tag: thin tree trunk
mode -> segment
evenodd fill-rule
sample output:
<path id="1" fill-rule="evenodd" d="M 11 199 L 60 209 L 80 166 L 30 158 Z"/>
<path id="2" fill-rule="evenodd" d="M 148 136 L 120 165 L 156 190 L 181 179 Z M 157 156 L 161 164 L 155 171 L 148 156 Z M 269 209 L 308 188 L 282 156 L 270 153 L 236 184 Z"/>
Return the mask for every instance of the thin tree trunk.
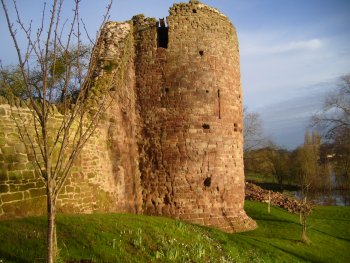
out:
<path id="1" fill-rule="evenodd" d="M 47 199 L 48 219 L 47 240 L 47 262 L 50 263 L 54 263 L 55 261 L 57 248 L 56 247 L 56 229 L 55 225 L 56 215 L 56 198 L 51 196 L 51 194 L 49 190 L 47 192 Z"/>
<path id="2" fill-rule="evenodd" d="M 307 213 L 306 209 L 307 203 L 307 197 L 305 196 L 303 200 L 301 215 L 302 231 L 301 237 L 301 241 L 308 244 L 310 242 L 307 236 Z"/>
<path id="3" fill-rule="evenodd" d="M 302 233 L 301 238 L 302 242 L 307 243 L 309 243 L 309 240 L 307 236 L 307 217 L 304 211 L 302 214 Z"/>

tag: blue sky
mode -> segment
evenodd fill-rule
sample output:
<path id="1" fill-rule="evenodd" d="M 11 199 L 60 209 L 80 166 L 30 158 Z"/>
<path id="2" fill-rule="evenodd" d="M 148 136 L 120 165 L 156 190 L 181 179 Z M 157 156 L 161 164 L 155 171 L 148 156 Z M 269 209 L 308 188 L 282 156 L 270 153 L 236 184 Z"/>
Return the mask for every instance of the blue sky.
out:
<path id="1" fill-rule="evenodd" d="M 263 121 L 266 134 L 282 146 L 293 148 L 302 143 L 311 114 L 320 109 L 324 97 L 336 84 L 338 78 L 342 75 L 350 73 L 350 0 L 344 0 L 206 0 L 201 2 L 217 8 L 223 13 L 228 16 L 237 29 L 240 43 L 242 83 L 243 87 L 244 103 L 250 111 L 259 112 Z M 176 1 L 160 0 L 130 0 L 126 1 L 115 1 L 111 14 L 111 20 L 120 21 L 130 19 L 133 15 L 142 13 L 147 16 L 160 18 L 168 15 L 168 8 Z M 81 14 L 92 36 L 97 29 L 106 1 L 98 0 L 82 0 Z M 15 56 L 13 46 L 9 39 L 2 11 L 0 17 L 0 34 L 1 40 L 0 57 L 4 64 L 15 63 Z M 24 18 L 28 21 L 32 18 L 34 24 L 39 22 L 40 12 L 43 1 L 39 0 L 17 0 Z M 67 14 L 71 11 L 71 6 L 64 9 Z M 72 1 L 66 0 L 67 4 Z"/>

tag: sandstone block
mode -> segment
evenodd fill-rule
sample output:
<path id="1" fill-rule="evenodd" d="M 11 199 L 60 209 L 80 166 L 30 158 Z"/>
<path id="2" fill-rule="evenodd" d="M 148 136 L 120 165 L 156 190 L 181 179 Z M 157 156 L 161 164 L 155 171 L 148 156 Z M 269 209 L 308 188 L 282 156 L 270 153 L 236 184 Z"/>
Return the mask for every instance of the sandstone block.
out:
<path id="1" fill-rule="evenodd" d="M 22 173 L 19 171 L 8 171 L 8 179 L 10 180 L 17 181 L 23 179 Z"/>
<path id="2" fill-rule="evenodd" d="M 4 184 L 0 185 L 0 194 L 5 193 L 7 193 L 9 190 L 9 186 Z"/>
<path id="3" fill-rule="evenodd" d="M 45 196 L 46 194 L 46 189 L 44 188 L 37 188 L 33 189 L 30 189 L 29 192 L 31 198 L 39 197 L 41 196 Z"/>
<path id="4" fill-rule="evenodd" d="M 15 148 L 13 147 L 8 146 L 4 146 L 0 148 L 2 149 L 1 150 L 4 155 L 8 155 L 8 156 L 16 154 L 15 153 Z M 7 143 L 7 140 L 6 141 Z"/>
<path id="5" fill-rule="evenodd" d="M 23 198 L 23 194 L 22 192 L 19 192 L 15 193 L 9 193 L 1 195 L 1 198 L 4 203 L 16 201 L 24 199 Z"/>

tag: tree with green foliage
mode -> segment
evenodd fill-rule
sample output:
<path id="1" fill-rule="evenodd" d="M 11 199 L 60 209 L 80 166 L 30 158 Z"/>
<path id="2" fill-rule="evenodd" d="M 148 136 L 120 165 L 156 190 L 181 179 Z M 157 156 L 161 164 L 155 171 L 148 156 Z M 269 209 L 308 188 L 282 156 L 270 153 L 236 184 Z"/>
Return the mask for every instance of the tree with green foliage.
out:
<path id="1" fill-rule="evenodd" d="M 272 175 L 279 185 L 282 190 L 283 184 L 286 180 L 290 179 L 290 153 L 289 151 L 270 142 L 270 146 L 255 150 L 251 150 L 245 153 L 244 163 L 246 171 L 251 171 L 259 173 L 259 174 Z"/>
<path id="2" fill-rule="evenodd" d="M 282 148 L 275 145 L 272 145 L 267 153 L 267 158 L 271 165 L 270 166 L 270 172 L 274 177 L 282 189 L 284 181 L 288 178 L 289 178 L 290 170 L 290 156 L 289 158 L 290 152 L 285 149 Z"/>
<path id="3" fill-rule="evenodd" d="M 23 80 L 21 72 L 19 68 L 17 67 L 12 67 L 8 66 L 10 67 L 2 68 L 0 70 L 0 96 L 2 96 L 10 100 L 12 95 L 13 96 L 18 97 L 24 99 L 25 99 L 25 89 Z"/>
<path id="4" fill-rule="evenodd" d="M 70 70 L 74 72 L 78 70 L 78 66 L 82 71 L 87 71 L 91 52 L 89 51 L 92 49 L 87 46 L 81 45 L 82 46 L 69 48 L 69 50 L 59 52 L 52 50 L 49 51 L 48 60 L 49 69 L 48 81 L 48 86 L 51 90 L 51 96 L 47 97 L 46 99 L 53 103 L 57 104 L 62 103 L 66 95 L 73 97 L 78 93 L 77 86 L 74 84 L 73 79 L 66 81 L 68 67 L 65 65 L 70 65 Z M 8 66 L 5 68 L 0 68 L 0 95 L 6 98 L 10 101 L 16 97 L 24 100 L 28 99 L 26 92 L 25 83 L 19 66 Z M 32 90 L 32 96 L 37 99 L 43 99 L 42 93 L 43 77 L 41 70 L 36 68 L 29 72 L 28 71 L 27 81 Z M 67 81 L 68 83 L 68 87 L 65 86 Z M 79 65 L 78 65 L 77 60 L 79 60 Z"/>
<path id="5" fill-rule="evenodd" d="M 57 255 L 56 232 L 56 207 L 58 196 L 69 175 L 74 162 L 98 125 L 102 115 L 108 106 L 110 99 L 108 90 L 102 95 L 94 105 L 94 111 L 88 105 L 89 91 L 97 85 L 94 80 L 94 74 L 97 68 L 98 57 L 101 47 L 101 43 L 97 42 L 92 50 L 86 50 L 81 38 L 83 25 L 79 12 L 80 0 L 73 0 L 74 6 L 71 20 L 61 21 L 64 0 L 51 0 L 51 7 L 47 11 L 45 2 L 42 14 L 41 25 L 37 30 L 33 30 L 32 24 L 27 25 L 23 22 L 16 0 L 12 1 L 16 23 L 12 21 L 8 7 L 10 1 L 1 0 L 2 8 L 4 12 L 9 32 L 12 38 L 18 56 L 18 66 L 13 70 L 2 70 L 1 83 L 2 90 L 8 95 L 18 96 L 23 99 L 19 105 L 16 99 L 12 103 L 12 116 L 17 126 L 20 137 L 26 148 L 28 154 L 34 157 L 35 168 L 46 187 L 48 224 L 47 233 L 47 262 L 54 263 Z M 56 129 L 49 128 L 57 113 L 52 104 L 59 101 L 59 109 L 61 116 Z M 18 107 L 25 104 L 30 113 L 30 118 L 21 115 Z M 107 7 L 100 29 L 107 20 L 111 4 L 111 0 Z M 91 52 L 91 59 L 88 68 L 84 57 L 84 52 Z M 19 31 L 24 34 L 26 43 L 20 42 Z M 114 81 L 111 77 L 104 85 L 113 86 Z M 73 46 L 76 51 L 71 51 Z"/>
<path id="6" fill-rule="evenodd" d="M 310 200 L 309 199 L 309 193 L 313 186 L 320 176 L 319 162 L 320 158 L 320 143 L 321 145 L 320 137 L 317 133 L 313 133 L 312 137 L 308 131 L 305 135 L 304 144 L 300 147 L 296 149 L 293 155 L 293 169 L 296 176 L 301 189 L 301 193 L 302 205 L 300 213 L 300 220 L 302 225 L 302 229 L 301 240 L 304 242 L 309 242 L 307 235 L 307 219 L 309 212 L 308 208 Z"/>

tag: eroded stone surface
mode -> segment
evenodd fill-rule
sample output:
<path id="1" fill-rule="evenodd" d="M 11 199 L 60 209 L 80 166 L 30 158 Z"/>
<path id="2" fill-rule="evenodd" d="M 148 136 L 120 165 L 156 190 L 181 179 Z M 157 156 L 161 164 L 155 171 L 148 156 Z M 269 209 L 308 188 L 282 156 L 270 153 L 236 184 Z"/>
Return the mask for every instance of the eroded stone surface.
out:
<path id="1" fill-rule="evenodd" d="M 140 115 L 143 122 L 142 136 L 144 140 L 140 145 L 140 169 L 142 176 L 143 199 L 144 211 L 150 214 L 166 215 L 201 224 L 215 226 L 228 231 L 237 231 L 256 227 L 253 221 L 246 216 L 243 208 L 244 200 L 244 180 L 242 156 L 242 108 L 238 43 L 235 29 L 227 18 L 216 10 L 193 0 L 190 4 L 175 4 L 170 10 L 170 14 L 167 18 L 168 34 L 168 48 L 159 48 L 159 31 L 154 20 L 140 16 L 133 19 L 135 35 L 138 42 L 136 46 L 136 81 L 139 104 L 141 108 Z"/>
<path id="2" fill-rule="evenodd" d="M 168 19 L 159 21 L 139 15 L 124 23 L 108 22 L 101 33 L 102 48 L 98 60 L 99 69 L 95 75 L 97 81 L 108 75 L 120 81 L 112 81 L 109 87 L 115 99 L 94 137 L 85 147 L 60 197 L 61 211 L 84 213 L 96 211 L 107 211 L 141 213 L 169 216 L 204 225 L 213 226 L 229 232 L 248 230 L 257 226 L 244 212 L 244 180 L 243 165 L 242 106 L 238 42 L 235 29 L 228 19 L 217 10 L 196 1 L 176 4 L 170 9 Z M 12 205 L 33 203 L 35 213 L 40 213 L 40 201 L 44 193 L 34 191 L 39 181 L 17 138 L 9 139 L 16 136 L 15 126 L 9 120 L 8 105 L 0 105 L 0 116 L 3 133 L 0 132 L 0 218 L 15 216 L 19 209 L 11 209 Z M 32 213 L 22 205 L 23 215 Z M 98 96 L 99 90 L 91 91 Z M 11 168 L 15 163 L 17 168 Z"/>

